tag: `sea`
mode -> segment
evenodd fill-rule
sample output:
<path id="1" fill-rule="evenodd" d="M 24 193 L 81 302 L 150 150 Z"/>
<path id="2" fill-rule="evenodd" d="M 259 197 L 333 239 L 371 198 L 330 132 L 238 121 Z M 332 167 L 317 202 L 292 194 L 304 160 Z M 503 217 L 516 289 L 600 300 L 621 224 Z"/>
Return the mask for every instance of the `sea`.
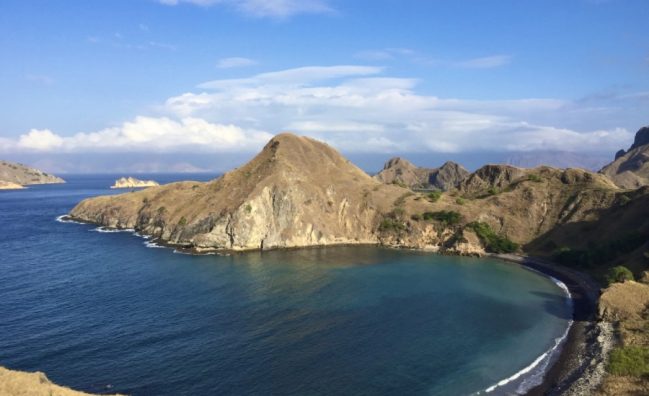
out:
<path id="1" fill-rule="evenodd" d="M 481 395 L 522 394 L 541 381 L 546 368 L 556 356 L 571 324 L 571 299 L 561 282 L 517 265 L 489 258 L 453 257 L 415 251 L 371 247 L 335 247 L 194 256 L 163 247 L 133 231 L 115 232 L 92 225 L 69 222 L 61 219 L 83 198 L 120 192 L 108 188 L 120 175 L 66 175 L 67 184 L 31 186 L 24 190 L 0 191 L 0 365 L 11 369 L 43 372 L 55 383 L 88 392 L 145 395 Z M 164 183 L 179 180 L 209 181 L 213 175 L 137 175 Z"/>

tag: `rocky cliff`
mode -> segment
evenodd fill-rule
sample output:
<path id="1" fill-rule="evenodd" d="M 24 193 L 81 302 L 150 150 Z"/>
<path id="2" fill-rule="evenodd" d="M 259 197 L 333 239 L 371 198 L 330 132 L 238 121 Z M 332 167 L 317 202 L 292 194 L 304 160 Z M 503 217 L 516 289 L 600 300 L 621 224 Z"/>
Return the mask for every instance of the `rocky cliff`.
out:
<path id="1" fill-rule="evenodd" d="M 115 182 L 111 187 L 112 189 L 133 188 L 141 188 L 146 187 L 159 186 L 158 182 L 151 180 L 141 180 L 131 177 L 123 177 L 115 181 Z"/>
<path id="2" fill-rule="evenodd" d="M 636 134 L 633 145 L 627 151 L 621 150 L 616 153 L 614 161 L 602 168 L 600 172 L 608 177 L 617 185 L 622 188 L 629 189 L 634 189 L 643 186 L 649 185 L 649 127 L 642 127 Z"/>
<path id="3" fill-rule="evenodd" d="M 0 161 L 0 181 L 11 182 L 20 185 L 43 184 L 65 183 L 64 180 L 56 176 L 48 174 L 37 169 L 31 168 L 21 164 L 4 161 Z"/>
<path id="4" fill-rule="evenodd" d="M 386 162 L 382 171 L 375 175 L 376 179 L 384 183 L 391 184 L 396 184 L 410 188 L 421 189 L 436 189 L 444 191 L 448 190 L 454 187 L 468 176 L 469 172 L 460 165 L 451 161 L 446 162 L 440 168 L 426 168 L 418 167 L 406 160 L 398 157 L 395 157 Z"/>

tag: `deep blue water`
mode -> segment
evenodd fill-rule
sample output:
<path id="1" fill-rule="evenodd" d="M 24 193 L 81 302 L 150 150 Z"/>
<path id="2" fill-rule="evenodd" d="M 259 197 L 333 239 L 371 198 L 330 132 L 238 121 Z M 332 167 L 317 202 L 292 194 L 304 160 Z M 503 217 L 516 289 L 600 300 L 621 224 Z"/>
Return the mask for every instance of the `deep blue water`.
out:
<path id="1" fill-rule="evenodd" d="M 91 392 L 118 392 L 136 395 L 453 395 L 480 392 L 528 366 L 564 333 L 571 313 L 563 292 L 549 279 L 518 266 L 489 259 L 461 258 L 369 247 L 323 248 L 216 256 L 188 256 L 163 248 L 147 248 L 143 239 L 128 233 L 93 233 L 94 226 L 56 222 L 56 217 L 68 212 L 77 202 L 88 196 L 116 193 L 107 188 L 116 176 L 69 176 L 65 185 L 35 186 L 23 191 L 0 191 L 0 365 L 15 369 L 44 371 L 56 383 Z M 529 374 L 489 394 L 515 391 Z M 184 175 L 150 176 L 162 182 L 188 177 Z M 195 175 L 194 180 L 206 179 L 205 175 Z"/>

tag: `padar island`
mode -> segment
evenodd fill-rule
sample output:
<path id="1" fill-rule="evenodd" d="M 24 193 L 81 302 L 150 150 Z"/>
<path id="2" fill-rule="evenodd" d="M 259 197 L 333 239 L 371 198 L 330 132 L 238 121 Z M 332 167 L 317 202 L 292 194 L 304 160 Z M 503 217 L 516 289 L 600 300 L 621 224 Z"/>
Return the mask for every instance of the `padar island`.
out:
<path id="1" fill-rule="evenodd" d="M 504 165 L 486 165 L 471 173 L 453 162 L 434 169 L 419 168 L 403 159 L 391 159 L 380 173 L 372 178 L 325 143 L 287 133 L 275 136 L 252 161 L 210 182 L 178 182 L 119 195 L 90 198 L 79 203 L 68 215 L 72 219 L 113 228 L 133 229 L 169 245 L 195 253 L 276 249 L 336 245 L 373 244 L 398 248 L 421 249 L 444 254 L 471 255 L 498 254 L 566 280 L 575 298 L 575 324 L 571 330 L 572 344 L 566 347 L 555 369 L 554 380 L 531 393 L 628 395 L 649 394 L 649 310 L 649 273 L 644 273 L 649 263 L 649 185 L 646 170 L 649 158 L 648 127 L 640 130 L 631 149 L 618 152 L 616 160 L 597 173 L 579 169 L 561 169 L 545 166 L 527 169 Z"/>

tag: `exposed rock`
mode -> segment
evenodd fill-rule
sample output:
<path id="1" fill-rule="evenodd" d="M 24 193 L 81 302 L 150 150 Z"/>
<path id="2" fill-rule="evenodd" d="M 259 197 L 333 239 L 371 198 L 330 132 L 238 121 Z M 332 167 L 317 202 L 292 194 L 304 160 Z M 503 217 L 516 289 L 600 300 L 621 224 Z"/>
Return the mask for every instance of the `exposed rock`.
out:
<path id="1" fill-rule="evenodd" d="M 123 177 L 117 180 L 116 179 L 114 185 L 110 187 L 114 189 L 129 188 L 141 188 L 146 187 L 159 186 L 158 182 L 151 180 L 141 180 L 131 177 Z"/>
<path id="2" fill-rule="evenodd" d="M 26 165 L 4 161 L 0 161 L 0 181 L 4 181 L 14 183 L 19 185 L 48 184 L 65 183 L 65 181 L 57 176 L 51 175 L 37 169 L 28 167 Z"/>
<path id="3" fill-rule="evenodd" d="M 649 144 L 649 126 L 645 126 L 636 132 L 633 145 L 630 147 L 629 151 L 636 148 Z"/>
<path id="4" fill-rule="evenodd" d="M 429 168 L 417 167 L 407 160 L 397 157 L 395 157 L 386 162 L 382 171 L 374 177 L 385 184 L 397 184 L 411 188 L 422 189 L 438 189 L 444 191 L 454 187 L 461 181 L 469 175 L 468 171 L 460 165 L 451 161 L 446 162 L 440 168 Z"/>
<path id="5" fill-rule="evenodd" d="M 92 396 L 91 394 L 77 391 L 54 384 L 48 379 L 44 373 L 40 372 L 27 372 L 15 371 L 0 367 L 0 396 Z"/>
<path id="6" fill-rule="evenodd" d="M 615 160 L 601 169 L 600 172 L 608 177 L 617 185 L 622 188 L 630 189 L 634 189 L 642 186 L 649 185 L 649 127 L 642 127 L 636 134 L 633 145 L 627 151 L 621 150 L 616 153 Z"/>
<path id="7" fill-rule="evenodd" d="M 21 185 L 16 183 L 0 180 L 0 190 L 9 190 L 20 189 L 24 189 L 24 186 Z"/>
<path id="8" fill-rule="evenodd" d="M 599 316 L 604 320 L 614 322 L 622 320 L 636 319 L 640 319 L 649 304 L 649 285 L 632 281 L 627 281 L 623 283 L 614 283 L 607 288 L 601 295 L 599 303 Z"/>

